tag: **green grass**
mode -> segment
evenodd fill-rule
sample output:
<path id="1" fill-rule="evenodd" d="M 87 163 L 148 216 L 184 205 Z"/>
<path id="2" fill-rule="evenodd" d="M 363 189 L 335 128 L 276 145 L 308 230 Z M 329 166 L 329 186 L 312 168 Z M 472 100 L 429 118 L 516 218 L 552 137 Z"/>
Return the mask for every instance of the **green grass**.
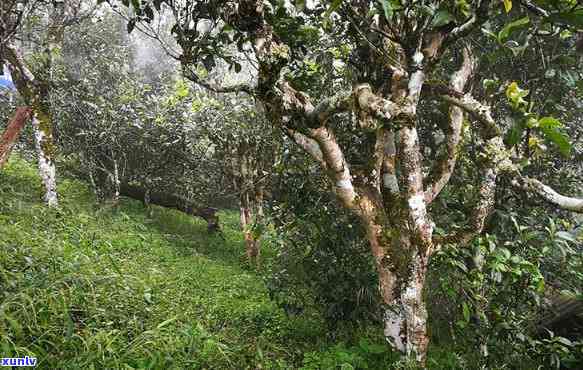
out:
<path id="1" fill-rule="evenodd" d="M 141 202 L 124 199 L 118 208 L 98 207 L 84 183 L 60 178 L 59 192 L 61 205 L 58 210 L 49 210 L 40 203 L 40 182 L 33 166 L 15 158 L 0 174 L 0 357 L 38 356 L 40 368 L 157 368 L 161 369 L 204 368 L 285 368 L 295 361 L 301 361 L 303 344 L 310 335 L 315 344 L 322 335 L 316 324 L 291 322 L 269 298 L 261 277 L 243 263 L 243 241 L 238 229 L 236 213 L 223 212 L 221 216 L 225 237 L 207 235 L 205 222 L 171 210 L 155 207 L 152 217 L 148 217 Z"/>
<path id="2" fill-rule="evenodd" d="M 307 312 L 300 316 L 288 317 L 270 299 L 260 272 L 245 264 L 243 240 L 235 211 L 220 213 L 224 236 L 208 235 L 205 222 L 176 211 L 155 207 L 150 216 L 141 202 L 124 199 L 117 208 L 97 204 L 87 186 L 81 182 L 64 178 L 59 179 L 60 207 L 51 211 L 40 202 L 41 186 L 34 166 L 14 156 L 11 162 L 0 171 L 0 357 L 36 356 L 39 360 L 39 367 L 45 369 L 289 369 L 413 368 L 386 350 L 379 327 L 375 324 L 334 333 L 336 341 L 328 339 L 327 327 L 317 313 Z M 459 363 L 454 354 L 442 350 L 427 364 L 436 369 L 454 369 Z M 267 264 L 275 252 L 265 242 L 262 254 Z"/>

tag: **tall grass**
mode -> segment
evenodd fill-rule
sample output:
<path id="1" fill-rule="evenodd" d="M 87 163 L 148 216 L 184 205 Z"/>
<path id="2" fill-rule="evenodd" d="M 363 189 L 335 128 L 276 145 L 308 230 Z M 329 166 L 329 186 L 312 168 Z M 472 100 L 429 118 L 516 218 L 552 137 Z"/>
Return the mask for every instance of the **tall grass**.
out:
<path id="1" fill-rule="evenodd" d="M 287 342 L 286 331 L 292 330 L 292 324 L 269 299 L 261 278 L 241 262 L 243 251 L 242 238 L 237 229 L 237 216 L 232 213 L 221 213 L 225 237 L 207 235 L 205 223 L 174 211 L 158 208 L 148 218 L 141 203 L 125 199 L 118 209 L 97 206 L 87 187 L 78 181 L 60 179 L 61 207 L 54 211 L 40 204 L 40 182 L 32 165 L 15 158 L 0 174 L 0 357 L 37 356 L 40 367 L 53 369 L 108 368 L 253 368 L 262 363 L 264 368 L 285 367 L 299 355 Z"/>
<path id="2" fill-rule="evenodd" d="M 260 273 L 245 265 L 243 242 L 235 212 L 220 213 L 223 236 L 207 235 L 205 222 L 176 211 L 155 207 L 150 216 L 140 202 L 126 199 L 116 208 L 98 205 L 86 185 L 78 181 L 59 178 L 60 208 L 48 209 L 40 202 L 41 188 L 34 166 L 14 156 L 9 165 L 0 172 L 0 357 L 37 356 L 39 367 L 45 369 L 297 369 L 412 368 L 385 349 L 378 325 L 373 323 L 356 332 L 344 333 L 345 342 L 337 343 L 329 338 L 326 326 L 318 315 L 307 312 L 299 316 L 288 317 L 270 299 Z M 431 360 L 428 364 L 437 369 L 454 368 L 457 361 L 454 354 L 438 352 L 439 361 Z M 263 254 L 268 260 L 275 253 L 266 242 Z"/>

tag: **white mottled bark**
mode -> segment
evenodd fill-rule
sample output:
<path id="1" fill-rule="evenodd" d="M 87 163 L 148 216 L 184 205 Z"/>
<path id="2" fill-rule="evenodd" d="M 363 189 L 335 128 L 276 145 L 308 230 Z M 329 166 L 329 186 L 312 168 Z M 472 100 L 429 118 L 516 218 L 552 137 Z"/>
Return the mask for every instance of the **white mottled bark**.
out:
<path id="1" fill-rule="evenodd" d="M 394 226 L 400 228 L 400 235 L 390 248 L 394 249 L 390 255 L 398 254 L 407 255 L 406 261 L 398 262 L 394 259 L 391 263 L 399 263 L 393 274 L 397 274 L 399 285 L 393 291 L 389 300 L 385 299 L 387 306 L 385 313 L 385 328 L 384 332 L 388 342 L 396 349 L 416 358 L 421 365 L 425 363 L 429 338 L 427 332 L 427 315 L 423 295 L 428 258 L 432 249 L 432 241 L 433 225 L 428 214 L 424 188 L 419 137 L 417 130 L 417 106 L 425 79 L 425 74 L 422 67 L 424 57 L 421 52 L 416 52 L 413 57 L 411 73 L 407 87 L 406 98 L 401 113 L 405 119 L 399 132 L 398 162 L 402 186 L 400 193 L 404 201 L 402 205 L 407 220 L 401 220 Z M 391 193 L 394 188 L 392 178 L 388 176 L 386 189 Z M 390 175 L 392 171 L 384 171 Z M 390 154 L 392 148 L 386 151 Z"/>
<path id="2" fill-rule="evenodd" d="M 399 189 L 398 180 L 396 174 L 396 157 L 395 134 L 391 130 L 386 133 L 385 141 L 384 156 L 382 170 L 383 168 L 383 187 L 388 190 L 390 195 L 394 196 L 399 193 Z"/>
<path id="3" fill-rule="evenodd" d="M 315 160 L 318 162 L 323 169 L 326 169 L 327 167 L 323 154 L 317 142 L 305 135 L 297 131 L 293 130 L 289 128 L 285 128 L 287 132 L 294 141 L 297 144 L 307 153 Z"/>
<path id="4" fill-rule="evenodd" d="M 427 267 L 427 258 L 416 253 L 412 258 L 410 265 L 411 270 L 411 274 L 409 278 L 400 288 L 400 294 L 395 294 L 392 301 L 384 311 L 384 336 L 391 347 L 409 356 L 413 356 L 421 363 L 425 360 L 429 339 L 427 335 L 427 320 L 428 316 L 423 297 L 423 292 Z"/>
<path id="5" fill-rule="evenodd" d="M 435 167 L 432 172 L 433 183 L 428 186 L 425 191 L 425 196 L 428 203 L 432 202 L 446 185 L 449 181 L 456 165 L 458 151 L 458 147 L 461 137 L 462 125 L 464 117 L 464 112 L 462 108 L 452 105 L 449 110 L 449 115 L 450 119 L 449 126 L 449 132 L 447 132 L 446 149 L 444 156 L 437 161 Z M 460 68 L 452 77 L 450 81 L 451 88 L 458 92 L 462 92 L 467 82 L 471 76 L 475 68 L 475 60 L 467 47 L 464 51 L 464 59 Z"/>
<path id="6" fill-rule="evenodd" d="M 350 209 L 357 209 L 354 201 L 357 195 L 352 183 L 352 177 L 350 171 L 348 162 L 345 160 L 344 155 L 332 131 L 325 127 L 320 127 L 310 131 L 311 136 L 318 144 L 323 155 L 324 161 L 326 162 L 330 179 L 334 182 L 334 191 L 344 206 Z"/>
<path id="7" fill-rule="evenodd" d="M 529 178 L 523 178 L 524 185 L 523 188 L 536 193 L 547 201 L 563 209 L 579 213 L 583 213 L 583 198 L 568 197 L 560 194 L 550 187 L 535 179 Z"/>
<path id="8" fill-rule="evenodd" d="M 396 350 L 402 353 L 406 353 L 407 348 L 406 347 L 406 325 L 404 315 L 399 305 L 395 305 L 392 307 L 385 309 L 383 320 L 384 320 L 384 335 L 388 343 Z"/>
<path id="9" fill-rule="evenodd" d="M 117 160 L 113 160 L 114 166 L 113 180 L 114 190 L 114 196 L 113 201 L 116 206 L 119 202 L 120 196 L 120 182 L 119 169 L 118 165 Z"/>
<path id="10" fill-rule="evenodd" d="M 409 84 L 409 99 L 411 103 L 410 107 L 414 109 L 408 113 L 416 114 L 417 103 L 418 103 L 421 92 L 425 79 L 425 75 L 423 71 L 415 71 L 411 76 Z"/>
<path id="11" fill-rule="evenodd" d="M 396 116 L 400 111 L 400 106 L 389 100 L 388 100 L 374 94 L 369 84 L 360 84 L 355 87 L 353 92 L 354 100 L 354 104 L 358 111 L 359 117 L 359 125 L 364 129 L 375 129 L 379 123 L 385 122 Z"/>
<path id="12" fill-rule="evenodd" d="M 47 139 L 45 132 L 43 131 L 36 115 L 33 115 L 32 123 L 35 139 L 35 145 L 38 157 L 39 174 L 42 180 L 44 186 L 45 192 L 43 199 L 49 207 L 53 207 L 58 206 L 58 201 L 56 181 L 56 170 L 54 162 L 48 153 L 45 152 L 45 143 Z"/>
<path id="13" fill-rule="evenodd" d="M 394 262 L 389 259 L 387 253 L 392 246 L 382 244 L 383 236 L 383 228 L 377 222 L 377 209 L 371 199 L 366 196 L 359 197 L 360 216 L 367 232 L 367 236 L 378 274 L 379 291 L 384 305 L 384 312 L 383 316 L 384 328 L 384 335 L 391 348 L 402 353 L 406 353 L 407 343 L 406 319 L 400 297 L 400 279 L 395 270 Z"/>
<path id="14" fill-rule="evenodd" d="M 395 174 L 387 172 L 383 176 L 383 186 L 388 189 L 391 194 L 397 194 L 399 190 L 398 184 L 398 180 Z"/>
<path id="15" fill-rule="evenodd" d="M 93 175 L 93 168 L 90 168 L 88 172 L 89 174 L 89 178 L 92 190 L 97 199 L 100 199 L 100 196 L 98 188 Z"/>
<path id="16" fill-rule="evenodd" d="M 400 164 L 405 186 L 402 190 L 404 198 L 407 199 L 407 209 L 408 217 L 410 221 L 411 233 L 414 238 L 425 244 L 423 249 L 427 250 L 431 244 L 432 226 L 427 214 L 425 198 L 425 193 L 423 187 L 423 178 L 419 138 L 416 126 L 416 110 L 421 90 L 425 80 L 425 75 L 422 69 L 418 69 L 411 75 L 408 86 L 408 104 L 407 113 L 409 116 L 410 122 L 402 128 L 399 133 L 400 157 Z M 414 65 L 420 66 L 423 60 L 423 54 L 417 51 L 413 58 Z"/>
<path id="17" fill-rule="evenodd" d="M 431 243 L 431 237 L 433 230 L 433 226 L 429 219 L 427 212 L 427 207 L 425 199 L 425 193 L 423 189 L 423 176 L 421 170 L 421 163 L 418 134 L 415 126 L 409 127 L 405 126 L 400 131 L 400 165 L 405 187 L 402 191 L 404 197 L 407 201 L 406 203 L 411 235 L 419 241 L 424 243 L 424 249 L 429 250 Z"/>
<path id="18" fill-rule="evenodd" d="M 494 209 L 496 189 L 496 182 L 498 174 L 505 168 L 510 166 L 508 159 L 504 155 L 504 144 L 501 136 L 499 136 L 489 139 L 482 149 L 482 155 L 486 157 L 488 161 L 482 161 L 479 167 L 480 175 L 480 185 L 478 189 L 478 199 L 473 209 L 472 213 L 467 216 L 469 220 L 468 225 L 454 233 L 443 238 L 439 237 L 435 237 L 435 252 L 445 244 L 455 244 L 463 246 L 468 244 L 475 237 L 483 231 L 487 219 Z"/>
<path id="19" fill-rule="evenodd" d="M 405 288 L 402 293 L 401 297 L 407 328 L 407 340 L 406 353 L 410 356 L 415 356 L 420 363 L 424 363 L 427 352 L 429 340 L 427 333 L 427 320 L 428 316 L 423 297 L 423 291 L 427 268 L 427 257 L 416 252 L 411 261 L 411 276 Z"/>
<path id="20" fill-rule="evenodd" d="M 439 98 L 461 108 L 476 118 L 481 127 L 482 135 L 484 139 L 489 139 L 494 137 L 500 135 L 500 130 L 492 116 L 491 109 L 490 107 L 479 102 L 469 94 L 465 94 L 461 99 L 447 95 L 440 95 Z"/>

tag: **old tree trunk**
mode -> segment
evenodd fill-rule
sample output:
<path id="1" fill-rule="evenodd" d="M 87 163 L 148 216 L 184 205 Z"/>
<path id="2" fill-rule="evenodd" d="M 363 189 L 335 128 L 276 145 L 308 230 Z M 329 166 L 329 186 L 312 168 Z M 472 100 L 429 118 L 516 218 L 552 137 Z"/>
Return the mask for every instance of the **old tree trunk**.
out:
<path id="1" fill-rule="evenodd" d="M 239 192 L 240 219 L 240 223 L 244 236 L 247 261 L 252 264 L 258 265 L 260 260 L 260 228 L 263 221 L 263 185 L 259 177 L 260 157 L 257 152 L 259 149 L 256 143 L 248 141 L 242 141 L 237 143 L 230 149 L 231 155 L 232 174 L 235 189 Z"/>
<path id="2" fill-rule="evenodd" d="M 51 112 L 50 95 L 53 76 L 53 65 L 60 52 L 60 48 L 62 43 L 65 19 L 65 3 L 61 1 L 56 1 L 52 4 L 46 36 L 43 40 L 43 53 L 42 64 L 37 76 L 29 70 L 21 54 L 14 45 L 9 44 L 5 46 L 1 57 L 9 62 L 12 76 L 18 91 L 32 109 L 32 123 L 38 160 L 39 173 L 44 187 L 43 201 L 50 207 L 58 206 L 55 159 L 56 149 L 53 136 L 53 112 Z"/>
<path id="3" fill-rule="evenodd" d="M 294 49 L 303 43 L 289 43 L 293 35 L 276 34 L 276 29 L 284 29 L 265 2 L 259 0 L 225 1 L 217 13 L 198 8 L 200 18 L 211 18 L 230 25 L 239 38 L 251 41 L 258 72 L 256 86 L 244 83 L 228 86 L 220 86 L 203 80 L 195 73 L 200 52 L 213 59 L 216 55 L 206 54 L 195 36 L 176 38 L 182 49 L 181 63 L 186 77 L 212 91 L 222 93 L 244 92 L 252 95 L 262 107 L 271 123 L 280 129 L 319 164 L 340 204 L 357 215 L 365 227 L 371 252 L 377 267 L 380 294 L 384 304 L 384 331 L 387 341 L 393 349 L 415 357 L 421 363 L 425 362 L 429 340 L 427 329 L 427 313 L 423 296 L 429 259 L 443 244 L 464 245 L 483 229 L 484 222 L 492 210 L 497 176 L 502 173 L 515 177 L 519 187 L 540 195 L 549 202 L 582 212 L 582 202 L 561 195 L 536 180 L 523 177 L 512 162 L 501 138 L 501 130 L 492 117 L 489 108 L 472 97 L 466 86 L 476 66 L 469 46 L 462 45 L 460 40 L 480 27 L 494 13 L 489 0 L 471 2 L 467 19 L 449 27 L 432 27 L 432 16 L 415 10 L 415 2 L 410 3 L 411 9 L 383 17 L 368 17 L 370 6 L 380 6 L 380 2 L 335 2 L 336 26 L 345 28 L 347 35 L 341 42 L 352 42 L 351 56 L 359 60 L 350 89 L 341 84 L 334 86 L 335 95 L 313 99 L 304 91 L 300 91 L 290 71 L 303 51 Z M 470 128 L 480 142 L 478 157 L 474 164 L 480 175 L 480 183 L 475 194 L 476 204 L 468 206 L 467 225 L 447 236 L 434 236 L 434 223 L 428 208 L 451 178 L 456 163 L 464 118 L 471 122 Z M 421 125 L 428 129 L 433 126 L 419 119 L 419 106 L 434 105 L 437 100 L 450 106 L 443 150 L 433 153 L 433 158 L 423 158 L 418 129 Z M 358 166 L 350 164 L 334 130 L 343 122 L 338 117 L 350 118 L 359 131 Z M 433 73 L 446 52 L 458 67 L 447 82 L 426 82 L 441 76 Z M 186 35 L 189 25 L 178 20 L 175 26 L 179 34 Z M 247 221 L 248 198 L 242 198 L 242 213 Z M 321 17 L 314 17 L 313 23 L 321 22 Z M 323 25 L 324 34 L 331 28 Z"/>
<path id="4" fill-rule="evenodd" d="M 280 77 L 283 67 L 291 61 L 290 47 L 281 42 L 265 19 L 262 1 L 245 1 L 231 9 L 232 13 L 225 15 L 229 22 L 247 30 L 253 39 L 255 56 L 260 64 L 257 87 L 245 86 L 219 87 L 201 82 L 197 75 L 192 73 L 187 60 L 182 60 L 188 77 L 214 91 L 223 92 L 245 91 L 255 96 L 273 124 L 283 128 L 287 135 L 317 161 L 330 180 L 332 188 L 341 204 L 359 216 L 367 231 L 367 236 L 379 277 L 379 287 L 384 306 L 384 332 L 387 340 L 393 349 L 416 357 L 420 362 L 424 362 L 429 341 L 427 333 L 427 314 L 423 294 L 429 258 L 436 249 L 433 239 L 433 224 L 426 207 L 443 187 L 452 172 L 463 114 L 459 108 L 451 108 L 452 137 L 448 154 L 435 169 L 435 181 L 427 186 L 422 170 L 420 143 L 417 128 L 417 110 L 429 63 L 427 54 L 437 55 L 441 43 L 434 44 L 432 50 L 425 51 L 422 43 L 400 55 L 403 64 L 389 68 L 386 72 L 392 78 L 390 91 L 377 92 L 367 83 L 358 83 L 350 90 L 322 100 L 315 106 L 306 93 L 296 90 L 291 84 Z M 346 159 L 333 130 L 334 116 L 339 113 L 350 113 L 355 116 L 362 131 L 373 134 L 373 158 L 362 158 L 371 165 L 364 170 L 354 171 Z M 459 95 L 471 73 L 471 57 L 467 52 L 465 62 L 449 88 Z M 197 44 L 184 41 L 181 45 L 185 55 L 193 54 Z M 247 212 L 243 208 L 249 208 L 246 193 L 242 201 L 242 221 Z M 382 63 L 373 58 L 370 63 Z"/>
<path id="5" fill-rule="evenodd" d="M 385 337 L 394 349 L 415 356 L 422 363 L 425 359 L 429 340 L 427 334 L 427 313 L 423 297 L 423 293 L 429 257 L 434 250 L 433 239 L 433 225 L 427 212 L 428 197 L 424 188 L 416 112 L 425 77 L 423 69 L 424 53 L 417 49 L 408 69 L 394 72 L 394 79 L 407 79 L 394 84 L 393 94 L 399 98 L 396 103 L 374 93 L 369 84 L 359 84 L 351 91 L 324 100 L 317 106 L 313 105 L 307 95 L 294 89 L 288 82 L 274 79 L 289 58 L 289 47 L 277 41 L 269 25 L 262 21 L 255 33 L 255 48 L 258 60 L 263 63 L 255 92 L 273 123 L 285 128 L 286 133 L 321 165 L 333 184 L 333 189 L 342 205 L 352 210 L 360 217 L 366 228 L 369 242 L 379 276 L 379 287 L 385 307 Z M 361 173 L 353 173 L 330 125 L 334 113 L 352 111 L 358 118 L 358 124 L 363 130 L 375 133 L 374 152 L 370 167 Z M 461 78 L 465 81 L 470 77 L 468 72 Z M 256 11 L 261 12 L 261 6 Z"/>

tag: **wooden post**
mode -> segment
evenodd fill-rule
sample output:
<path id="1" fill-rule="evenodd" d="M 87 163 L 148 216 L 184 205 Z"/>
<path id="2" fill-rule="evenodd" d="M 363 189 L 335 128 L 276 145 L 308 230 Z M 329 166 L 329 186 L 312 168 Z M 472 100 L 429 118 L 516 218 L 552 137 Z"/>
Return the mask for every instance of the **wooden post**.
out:
<path id="1" fill-rule="evenodd" d="M 25 124 L 31 113 L 31 107 L 18 107 L 15 114 L 13 118 L 9 123 L 0 140 L 0 168 L 2 168 L 7 161 L 14 146 Z"/>

